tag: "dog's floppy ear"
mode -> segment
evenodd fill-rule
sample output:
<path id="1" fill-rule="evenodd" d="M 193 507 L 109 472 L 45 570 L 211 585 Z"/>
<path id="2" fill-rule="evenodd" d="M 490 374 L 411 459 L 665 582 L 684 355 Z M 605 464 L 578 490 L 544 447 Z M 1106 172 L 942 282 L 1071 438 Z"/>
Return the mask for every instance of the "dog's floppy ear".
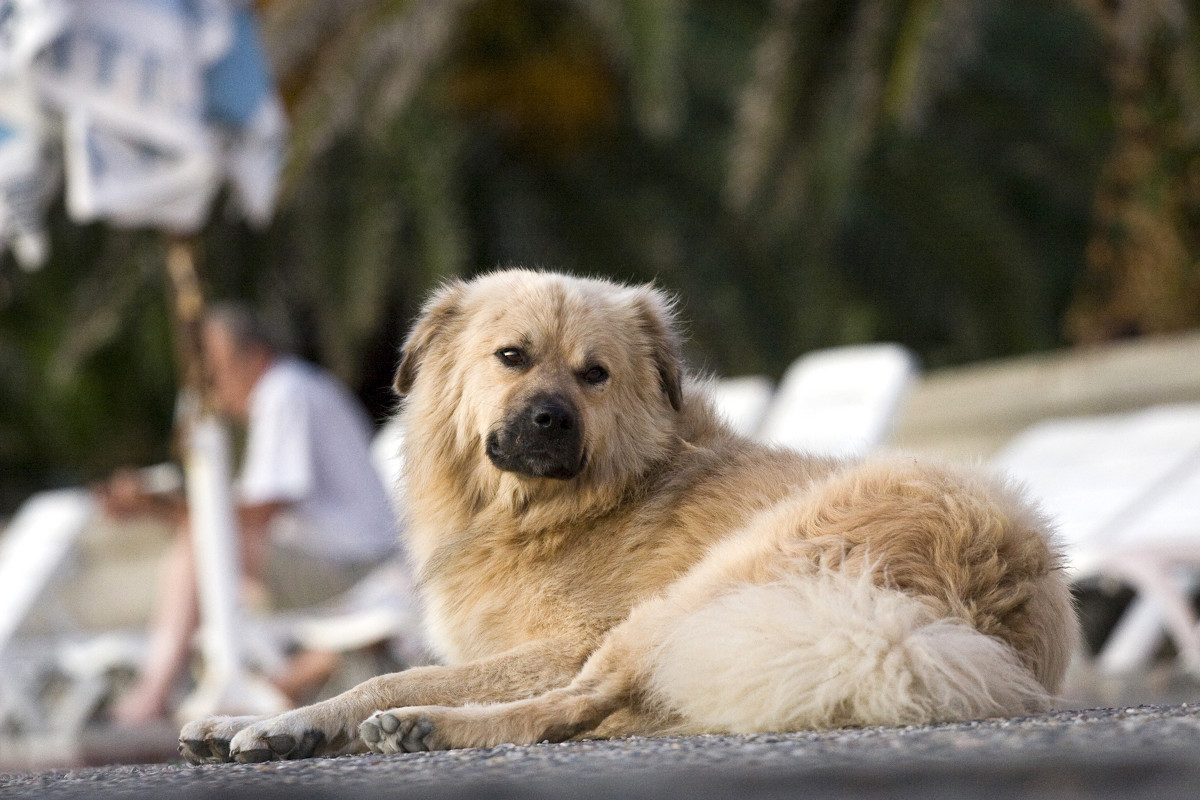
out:
<path id="1" fill-rule="evenodd" d="M 395 375 L 393 387 L 399 395 L 405 395 L 410 391 L 421 363 L 435 339 L 444 333 L 449 324 L 459 313 L 459 307 L 466 287 L 462 281 L 455 280 L 445 284 L 436 291 L 426 303 L 401 348 L 401 359 Z"/>
<path id="2" fill-rule="evenodd" d="M 662 389 L 673 409 L 677 411 L 682 410 L 682 392 L 681 341 L 674 322 L 673 300 L 664 293 L 655 289 L 649 288 L 639 293 L 637 304 L 643 333 L 649 338 Z"/>

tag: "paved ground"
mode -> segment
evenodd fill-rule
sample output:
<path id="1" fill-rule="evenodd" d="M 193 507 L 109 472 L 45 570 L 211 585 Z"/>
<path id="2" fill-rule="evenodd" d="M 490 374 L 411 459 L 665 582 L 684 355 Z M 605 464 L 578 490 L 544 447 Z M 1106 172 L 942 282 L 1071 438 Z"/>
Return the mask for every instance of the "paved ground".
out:
<path id="1" fill-rule="evenodd" d="M 409 798 L 629 798 L 802 797 L 906 799 L 971 798 L 1141 798 L 1193 800 L 1200 796 L 1200 706 L 1179 705 L 1062 712 L 1019 719 L 891 729 L 876 728 L 813 733 L 630 740 L 468 750 L 389 757 L 361 756 L 268 764 L 191 767 L 180 764 L 108 767 L 0 775 L 0 799 L 57 800 L 61 798 L 225 798 L 243 800 L 404 797 Z"/>

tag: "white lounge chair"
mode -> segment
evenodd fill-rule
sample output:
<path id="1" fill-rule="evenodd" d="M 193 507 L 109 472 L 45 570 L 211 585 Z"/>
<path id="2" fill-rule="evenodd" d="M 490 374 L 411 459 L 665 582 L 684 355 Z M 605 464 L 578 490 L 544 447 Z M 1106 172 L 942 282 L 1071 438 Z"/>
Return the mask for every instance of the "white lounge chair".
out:
<path id="1" fill-rule="evenodd" d="M 65 489 L 36 494 L 20 507 L 0 539 L 0 657 L 29 612 L 92 517 L 94 508 L 89 492 L 79 489 Z"/>
<path id="2" fill-rule="evenodd" d="M 431 658 L 420 635 L 420 612 L 411 575 L 399 557 L 383 563 L 343 594 L 320 606 L 251 619 L 247 623 L 253 639 L 268 646 L 253 653 L 262 666 L 273 670 L 283 666 L 282 653 L 294 646 L 317 651 L 347 653 L 380 644 L 387 645 L 392 658 L 401 663 L 412 665 L 429 663 Z"/>
<path id="3" fill-rule="evenodd" d="M 889 433 L 896 414 L 918 372 L 917 360 L 909 350 L 898 344 L 879 343 L 818 350 L 801 357 L 785 372 L 757 435 L 764 442 L 792 447 L 823 455 L 858 456 L 881 444 Z"/>
<path id="4" fill-rule="evenodd" d="M 1146 663 L 1154 654 L 1164 631 L 1170 636 L 1186 669 L 1200 673 L 1200 636 L 1189 596 L 1200 575 L 1200 404 L 1163 405 L 1131 413 L 1043 421 L 1023 431 L 992 460 L 1024 483 L 1056 521 L 1074 580 L 1106 576 L 1128 583 L 1137 593 L 1096 659 L 1100 670 L 1110 673 L 1128 672 Z"/>
<path id="5" fill-rule="evenodd" d="M 86 490 L 67 489 L 44 492 L 33 496 L 20 507 L 0 539 L 0 722 L 36 729 L 44 725 L 49 715 L 39 702 L 34 688 L 52 659 L 37 659 L 38 664 L 20 663 L 13 651 L 14 636 L 50 583 L 92 517 L 94 504 Z"/>
<path id="6" fill-rule="evenodd" d="M 712 384 L 711 395 L 715 408 L 729 423 L 737 433 L 750 437 L 756 433 L 771 403 L 773 386 L 769 378 L 759 375 L 718 379 Z"/>

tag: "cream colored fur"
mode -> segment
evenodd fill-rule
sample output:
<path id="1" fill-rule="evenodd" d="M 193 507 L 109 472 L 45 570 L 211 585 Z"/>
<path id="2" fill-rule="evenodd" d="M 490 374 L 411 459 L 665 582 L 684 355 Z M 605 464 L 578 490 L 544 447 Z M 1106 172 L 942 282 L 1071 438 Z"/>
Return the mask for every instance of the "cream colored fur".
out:
<path id="1" fill-rule="evenodd" d="M 329 700 L 270 719 L 216 718 L 191 723 L 181 732 L 181 750 L 190 761 L 255 760 L 370 750 L 388 752 L 638 734 L 789 730 L 849 725 L 906 724 L 1025 713 L 1049 706 L 1077 639 L 1077 621 L 1046 522 L 1015 488 L 984 472 L 896 456 L 856 464 L 767 448 L 736 436 L 715 416 L 703 391 L 682 372 L 670 302 L 656 289 L 512 269 L 445 287 L 431 300 L 406 342 L 396 384 L 405 401 L 409 552 L 419 575 L 432 641 L 446 665 L 381 676 Z M 545 396 L 569 408 L 580 439 L 579 471 L 570 477 L 539 477 L 497 466 L 491 440 Z M 517 367 L 500 356 L 516 348 L 522 355 Z"/>
<path id="2" fill-rule="evenodd" d="M 657 646 L 649 661 L 649 688 L 657 701 L 679 713 L 694 731 L 757 732 L 885 724 L 898 725 L 949 719 L 967 719 L 1044 710 L 1048 693 L 1003 642 L 980 634 L 962 619 L 942 617 L 929 604 L 902 592 L 877 586 L 867 574 L 855 577 L 835 571 L 793 576 L 765 585 L 747 584 L 733 589 L 680 619 Z"/>

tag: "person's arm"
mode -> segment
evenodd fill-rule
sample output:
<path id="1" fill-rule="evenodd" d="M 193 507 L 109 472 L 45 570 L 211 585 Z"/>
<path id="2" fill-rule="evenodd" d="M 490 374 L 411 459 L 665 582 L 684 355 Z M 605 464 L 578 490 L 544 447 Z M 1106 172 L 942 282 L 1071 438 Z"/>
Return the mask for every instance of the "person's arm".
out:
<path id="1" fill-rule="evenodd" d="M 116 472 L 105 482 L 94 487 L 93 491 L 106 515 L 116 519 L 126 519 L 137 516 L 154 516 L 176 527 L 186 519 L 186 503 L 180 491 L 157 491 L 148 489 L 141 470 L 124 469 Z"/>

